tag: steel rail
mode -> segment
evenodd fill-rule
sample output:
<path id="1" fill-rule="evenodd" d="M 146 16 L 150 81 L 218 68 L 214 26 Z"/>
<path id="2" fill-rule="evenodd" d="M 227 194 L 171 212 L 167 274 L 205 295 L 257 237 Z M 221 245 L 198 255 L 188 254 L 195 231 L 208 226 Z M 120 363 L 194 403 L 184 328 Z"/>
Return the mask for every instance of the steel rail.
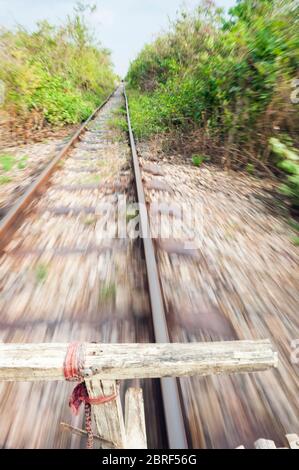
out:
<path id="1" fill-rule="evenodd" d="M 127 94 L 124 86 L 124 93 L 126 104 L 128 126 L 137 194 L 140 210 L 140 224 L 146 261 L 148 279 L 149 291 L 153 320 L 155 339 L 156 343 L 170 343 L 169 334 L 166 319 L 163 299 L 157 267 L 154 246 L 150 234 L 150 229 L 140 168 L 131 124 Z M 91 115 L 81 126 L 71 139 L 59 153 L 46 167 L 38 177 L 23 194 L 0 222 L 0 253 L 8 242 L 11 235 L 18 227 L 26 215 L 26 211 L 31 203 L 42 191 L 61 160 L 66 157 L 68 153 L 80 137 L 90 122 L 107 103 L 114 94 L 116 89 L 107 98 Z M 172 449 L 188 449 L 186 434 L 177 380 L 173 378 L 162 378 L 161 385 L 163 402 L 169 447 Z"/>
<path id="2" fill-rule="evenodd" d="M 155 338 L 157 343 L 170 343 L 170 338 L 167 324 L 163 298 L 159 277 L 154 247 L 152 239 L 150 235 L 150 228 L 140 167 L 131 123 L 128 99 L 124 84 L 124 94 L 125 98 L 129 137 L 132 154 L 138 203 L 139 203 L 140 227 L 141 236 L 143 241 L 145 255 L 150 298 Z M 161 381 L 161 386 L 168 441 L 170 449 L 188 449 L 188 446 L 180 397 L 177 380 L 174 378 L 163 378 Z"/>
<path id="3" fill-rule="evenodd" d="M 66 157 L 66 156 L 70 150 L 79 139 L 81 135 L 89 124 L 103 107 L 107 104 L 110 99 L 114 94 L 116 90 L 114 90 L 89 117 L 81 126 L 73 136 L 71 139 L 59 153 L 46 167 L 38 177 L 28 188 L 22 196 L 18 199 L 16 203 L 8 212 L 0 222 L 0 254 L 7 243 L 13 231 L 15 231 L 18 225 L 18 220 L 20 223 L 24 216 L 24 212 L 45 185 L 61 160 Z"/>

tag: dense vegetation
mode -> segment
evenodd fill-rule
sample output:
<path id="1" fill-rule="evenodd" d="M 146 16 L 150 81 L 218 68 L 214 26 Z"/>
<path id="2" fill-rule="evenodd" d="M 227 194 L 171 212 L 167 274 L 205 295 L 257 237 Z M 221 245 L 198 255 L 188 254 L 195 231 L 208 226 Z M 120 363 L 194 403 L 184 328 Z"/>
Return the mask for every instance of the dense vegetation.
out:
<path id="1" fill-rule="evenodd" d="M 294 203 L 298 204 L 299 186 L 299 159 L 298 155 L 299 105 L 292 102 L 291 97 L 299 96 L 292 87 L 297 84 L 293 81 L 298 75 L 299 53 L 299 3 L 293 0 L 239 0 L 228 16 L 215 7 L 212 1 L 203 2 L 193 13 L 182 12 L 176 21 L 172 24 L 169 32 L 160 36 L 153 44 L 147 45 L 130 67 L 127 79 L 130 87 L 130 100 L 134 130 L 138 137 L 147 137 L 153 134 L 174 131 L 192 132 L 192 137 L 198 144 L 198 151 L 206 155 L 212 147 L 212 156 L 220 158 L 228 167 L 233 164 L 244 165 L 251 173 L 257 169 L 270 168 L 277 173 L 280 169 L 290 174 L 287 184 Z"/>
<path id="2" fill-rule="evenodd" d="M 96 42 L 87 25 L 85 15 L 88 8 L 78 4 L 73 16 L 68 18 L 64 26 L 56 27 L 45 21 L 38 24 L 36 30 L 31 33 L 18 26 L 14 32 L 0 29 L 0 79 L 5 83 L 5 95 L 4 108 L 7 113 L 24 121 L 28 116 L 33 114 L 38 117 L 40 122 L 54 125 L 78 123 L 86 118 L 100 101 L 113 89 L 115 78 L 112 69 L 109 52 Z"/>

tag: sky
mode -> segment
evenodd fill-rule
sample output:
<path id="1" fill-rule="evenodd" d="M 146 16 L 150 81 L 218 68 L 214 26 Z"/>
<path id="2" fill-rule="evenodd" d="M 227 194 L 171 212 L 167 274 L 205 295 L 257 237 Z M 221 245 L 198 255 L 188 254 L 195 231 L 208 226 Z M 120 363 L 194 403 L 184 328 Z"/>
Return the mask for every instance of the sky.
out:
<path id="1" fill-rule="evenodd" d="M 90 21 L 101 43 L 112 51 L 112 59 L 117 73 L 122 77 L 126 75 L 130 62 L 134 59 L 145 44 L 151 42 L 161 31 L 166 30 L 170 19 L 174 19 L 179 8 L 183 5 L 192 8 L 199 4 L 201 0 L 89 0 L 89 3 L 97 4 L 97 10 L 92 16 Z M 77 0 L 0 0 L 0 26 L 12 27 L 18 23 L 32 31 L 37 21 L 45 19 L 55 24 L 60 24 L 73 9 Z M 217 5 L 228 9 L 234 4 L 236 0 L 215 0 Z"/>

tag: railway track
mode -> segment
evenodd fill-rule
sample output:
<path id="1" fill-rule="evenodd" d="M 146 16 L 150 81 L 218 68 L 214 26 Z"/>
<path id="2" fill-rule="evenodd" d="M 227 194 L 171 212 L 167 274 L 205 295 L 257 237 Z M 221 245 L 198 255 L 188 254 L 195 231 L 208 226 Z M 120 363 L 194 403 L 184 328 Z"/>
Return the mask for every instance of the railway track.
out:
<path id="1" fill-rule="evenodd" d="M 126 197 L 130 204 L 137 202 L 136 197 L 130 147 L 126 138 L 111 130 L 109 122 L 117 109 L 124 104 L 123 90 L 119 88 L 94 114 L 80 129 L 69 143 L 51 163 L 2 221 L 0 227 L 2 256 L 1 261 L 1 341 L 8 342 L 70 341 L 75 340 L 105 342 L 153 342 L 154 338 L 147 284 L 146 267 L 141 240 L 118 239 L 113 231 L 114 224 L 112 218 L 107 225 L 107 212 L 101 212 L 103 207 L 108 207 L 108 219 L 117 207 L 119 197 Z M 0 384 L 1 410 L 0 446 L 10 448 L 70 448 L 85 447 L 83 439 L 60 429 L 60 422 L 70 422 L 68 406 L 69 386 L 14 384 L 7 386 Z M 151 447 L 167 446 L 159 384 L 155 381 L 146 381 L 143 385 L 145 396 L 149 443 Z M 72 425 L 82 427 L 80 420 L 74 418 Z"/>
<path id="2" fill-rule="evenodd" d="M 251 339 L 249 328 L 240 333 L 236 323 L 214 311 L 202 312 L 203 299 L 198 280 L 192 280 L 194 301 L 202 316 L 196 318 L 188 309 L 190 280 L 195 265 L 198 271 L 199 251 L 188 249 L 188 255 L 182 246 L 170 242 L 154 245 L 150 237 L 143 236 L 149 231 L 149 219 L 141 212 L 140 231 L 143 237 L 135 239 L 123 237 L 123 227 L 117 217 L 125 197 L 128 203 L 124 215 L 127 225 L 134 224 L 137 201 L 144 207 L 159 194 L 163 202 L 174 199 L 171 178 L 177 183 L 176 197 L 182 197 L 179 182 L 168 166 L 169 177 L 147 179 L 144 185 L 144 176 L 160 175 L 157 166 L 143 162 L 141 172 L 131 128 L 127 98 L 120 87 L 93 115 L 43 173 L 0 224 L 1 248 L 0 282 L 1 342 L 69 342 L 74 340 L 104 342 L 183 342 L 228 339 Z M 140 381 L 144 391 L 149 447 L 231 447 L 252 442 L 270 430 L 273 421 L 265 400 L 258 401 L 261 394 L 268 395 L 270 409 L 274 409 L 273 394 L 265 389 L 267 382 L 271 388 L 280 382 L 272 371 L 267 380 L 260 378 L 211 378 L 152 381 Z M 0 446 L 10 448 L 76 448 L 85 446 L 84 439 L 61 430 L 60 423 L 72 420 L 66 403 L 72 387 L 67 383 L 62 385 L 0 384 Z M 111 127 L 114 114 L 122 105 L 126 107 L 129 129 L 129 139 Z M 254 424 L 254 417 L 247 427 L 248 414 L 243 411 L 244 402 L 250 396 L 255 398 L 266 425 Z M 235 434 L 228 438 L 220 431 L 222 425 L 239 433 L 240 421 L 244 426 L 242 438 Z M 281 419 L 293 423 L 293 405 L 285 404 Z M 279 403 L 296 389 L 295 380 L 284 394 L 278 391 Z M 73 418 L 72 426 L 82 428 L 81 418 Z M 275 427 L 275 441 L 286 433 Z M 262 327 L 262 337 L 269 337 L 269 329 Z M 179 264 L 182 255 L 188 262 Z M 150 226 L 156 216 L 151 214 Z M 230 400 L 230 396 L 236 400 L 237 406 Z M 297 432 L 293 427 L 285 432 Z M 204 260 L 200 258 L 202 272 Z M 290 325 L 295 320 L 289 316 Z"/>

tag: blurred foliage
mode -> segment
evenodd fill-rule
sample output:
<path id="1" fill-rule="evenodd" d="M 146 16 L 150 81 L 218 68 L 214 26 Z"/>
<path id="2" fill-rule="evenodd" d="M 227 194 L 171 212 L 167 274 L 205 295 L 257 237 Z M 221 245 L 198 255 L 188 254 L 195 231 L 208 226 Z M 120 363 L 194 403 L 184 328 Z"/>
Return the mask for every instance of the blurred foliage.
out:
<path id="1" fill-rule="evenodd" d="M 36 283 L 43 283 L 46 281 L 48 274 L 48 267 L 46 264 L 40 263 L 36 266 L 35 273 Z"/>
<path id="2" fill-rule="evenodd" d="M 246 170 L 248 174 L 253 175 L 254 175 L 255 171 L 255 168 L 253 164 L 252 163 L 248 163 L 246 166 Z"/>
<path id="3" fill-rule="evenodd" d="M 9 177 L 4 175 L 0 175 L 0 185 L 4 185 L 9 183 L 11 182 L 11 178 Z"/>
<path id="4" fill-rule="evenodd" d="M 204 2 L 192 13 L 183 11 L 171 26 L 169 32 L 160 36 L 154 43 L 147 45 L 132 64 L 127 77 L 133 126 L 137 137 L 144 137 L 174 129 L 184 131 L 197 129 L 217 140 L 222 148 L 236 148 L 253 156 L 252 161 L 246 157 L 245 164 L 252 164 L 259 160 L 264 165 L 273 165 L 276 157 L 269 149 L 269 139 L 285 133 L 291 136 L 298 146 L 299 107 L 291 102 L 292 82 L 298 75 L 299 53 L 299 3 L 293 0 L 239 0 L 227 15 L 210 0 Z"/>
<path id="5" fill-rule="evenodd" d="M 0 157 L 0 169 L 2 169 L 2 171 L 7 172 L 11 170 L 15 163 L 15 157 L 11 155 L 5 154 L 1 154 Z"/>
<path id="6" fill-rule="evenodd" d="M 285 183 L 281 187 L 281 192 L 290 198 L 293 207 L 299 209 L 299 155 L 294 148 L 289 148 L 287 145 L 276 138 L 271 138 L 269 142 L 272 150 L 274 154 L 278 156 L 278 161 L 277 165 L 288 175 Z"/>
<path id="7" fill-rule="evenodd" d="M 114 88 L 115 76 L 113 72 L 109 52 L 96 42 L 88 26 L 85 14 L 91 13 L 95 8 L 78 4 L 73 15 L 68 18 L 63 26 L 56 27 L 51 25 L 46 21 L 38 23 L 36 30 L 32 33 L 19 26 L 15 31 L 0 29 L 0 79 L 4 82 L 6 91 L 5 96 L 4 108 L 8 113 L 21 118 L 33 112 L 41 114 L 46 122 L 56 125 L 77 123 L 87 118 L 92 111 Z"/>
<path id="8" fill-rule="evenodd" d="M 201 155 L 194 155 L 192 156 L 192 160 L 193 164 L 197 167 L 199 167 L 204 163 L 205 159 L 205 156 Z"/>
<path id="9" fill-rule="evenodd" d="M 0 172 L 10 172 L 16 165 L 19 170 L 26 168 L 27 164 L 27 159 L 29 158 L 25 155 L 20 157 L 18 157 L 8 154 L 0 154 Z"/>

